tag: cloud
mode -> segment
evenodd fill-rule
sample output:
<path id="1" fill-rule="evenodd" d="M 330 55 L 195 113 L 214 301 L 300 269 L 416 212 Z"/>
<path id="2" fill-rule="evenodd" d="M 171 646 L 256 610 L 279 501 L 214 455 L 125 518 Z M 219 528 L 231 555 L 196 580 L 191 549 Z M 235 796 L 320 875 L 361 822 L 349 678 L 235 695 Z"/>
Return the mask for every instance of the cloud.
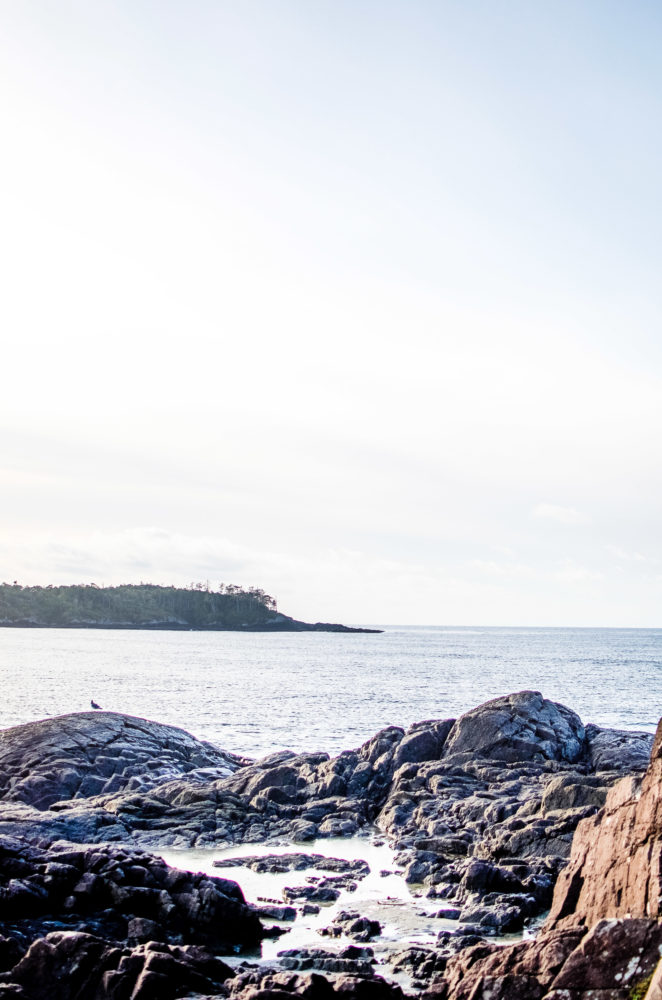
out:
<path id="1" fill-rule="evenodd" d="M 407 617 L 416 614 L 416 607 L 444 602 L 461 584 L 442 568 L 431 568 L 412 561 L 385 558 L 349 548 L 327 547 L 313 551 L 295 553 L 237 543 L 228 538 L 167 531 L 157 527 L 137 527 L 125 530 L 66 536 L 0 537 L 0 579 L 31 585 L 89 583 L 104 585 L 145 582 L 181 586 L 206 580 L 214 590 L 220 582 L 259 586 L 277 598 L 280 609 L 291 616 L 312 620 L 356 622 L 356 609 L 363 609 L 362 619 L 371 621 L 398 620 L 404 606 Z M 407 601 L 410 595 L 415 595 L 413 612 Z"/>
<path id="2" fill-rule="evenodd" d="M 576 563 L 570 559 L 566 559 L 561 561 L 559 570 L 554 573 L 554 579 L 562 583 L 585 583 L 599 581 L 605 578 L 603 574 Z"/>
<path id="3" fill-rule="evenodd" d="M 588 518 L 583 514 L 572 508 L 546 503 L 539 503 L 533 510 L 532 514 L 533 518 L 551 520 L 568 525 L 576 525 L 588 523 Z"/>
<path id="4" fill-rule="evenodd" d="M 468 564 L 470 568 L 487 577 L 501 578 L 505 579 L 514 578 L 529 578 L 534 576 L 535 572 L 533 568 L 527 565 L 510 561 L 502 562 L 475 558 L 471 560 Z"/>
<path id="5" fill-rule="evenodd" d="M 640 563 L 645 562 L 657 562 L 657 560 L 644 555 L 638 551 L 626 549 L 620 546 L 612 545 L 608 545 L 606 548 L 610 553 L 620 560 L 626 562 L 636 562 Z"/>

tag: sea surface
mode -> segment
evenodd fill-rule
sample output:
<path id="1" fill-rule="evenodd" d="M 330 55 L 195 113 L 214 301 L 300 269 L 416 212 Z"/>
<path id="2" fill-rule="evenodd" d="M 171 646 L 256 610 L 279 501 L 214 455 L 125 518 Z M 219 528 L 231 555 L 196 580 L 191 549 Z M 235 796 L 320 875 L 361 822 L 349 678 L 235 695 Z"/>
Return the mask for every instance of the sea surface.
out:
<path id="1" fill-rule="evenodd" d="M 336 752 L 358 746 L 385 725 L 406 726 L 425 719 L 454 717 L 490 698 L 522 689 L 533 689 L 574 709 L 586 721 L 612 727 L 653 731 L 662 711 L 662 630 L 622 629 L 385 627 L 384 634 L 180 632 L 0 628 L 0 728 L 88 708 L 92 698 L 104 708 L 179 726 L 228 750 L 253 757 L 284 748 Z"/>

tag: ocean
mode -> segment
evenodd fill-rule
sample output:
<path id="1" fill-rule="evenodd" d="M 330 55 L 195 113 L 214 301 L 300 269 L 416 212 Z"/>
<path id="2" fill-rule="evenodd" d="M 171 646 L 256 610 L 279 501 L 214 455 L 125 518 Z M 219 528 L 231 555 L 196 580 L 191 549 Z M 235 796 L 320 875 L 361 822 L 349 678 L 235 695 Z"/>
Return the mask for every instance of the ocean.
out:
<path id="1" fill-rule="evenodd" d="M 384 626 L 383 634 L 182 632 L 0 628 L 0 728 L 88 708 L 92 698 L 104 708 L 179 726 L 224 748 L 254 758 L 278 749 L 338 751 L 356 747 L 386 725 L 408 726 L 420 720 L 454 717 L 492 697 L 523 689 L 533 689 L 576 710 L 584 721 L 619 728 L 653 731 L 662 712 L 662 629 L 473 628 Z"/>

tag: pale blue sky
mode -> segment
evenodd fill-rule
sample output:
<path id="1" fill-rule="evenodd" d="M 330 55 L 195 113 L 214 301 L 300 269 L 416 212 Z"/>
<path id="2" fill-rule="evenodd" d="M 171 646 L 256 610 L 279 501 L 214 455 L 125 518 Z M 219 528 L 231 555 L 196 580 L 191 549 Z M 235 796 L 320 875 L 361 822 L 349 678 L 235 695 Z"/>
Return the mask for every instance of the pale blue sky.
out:
<path id="1" fill-rule="evenodd" d="M 0 566 L 3 577 L 28 582 L 221 580 L 263 586 L 297 617 L 410 623 L 658 625 L 662 592 L 660 327 L 661 9 L 653 3 L 250 2 L 5 2 L 0 12 L 1 178 L 4 374 L 0 406 Z"/>

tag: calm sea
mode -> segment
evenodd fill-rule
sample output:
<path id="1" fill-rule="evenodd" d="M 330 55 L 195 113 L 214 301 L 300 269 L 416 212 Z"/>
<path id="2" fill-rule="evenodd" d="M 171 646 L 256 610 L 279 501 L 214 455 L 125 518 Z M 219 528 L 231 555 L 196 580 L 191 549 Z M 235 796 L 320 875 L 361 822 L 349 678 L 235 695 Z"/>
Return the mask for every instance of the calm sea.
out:
<path id="1" fill-rule="evenodd" d="M 254 757 L 281 748 L 337 751 L 357 746 L 387 724 L 406 726 L 423 719 L 452 717 L 495 696 L 522 689 L 536 689 L 576 710 L 584 721 L 621 728 L 653 730 L 662 712 L 662 630 L 404 627 L 387 627 L 382 635 L 306 633 L 275 634 L 24 629 L 0 629 L 0 728 L 73 711 L 88 710 L 92 698 L 104 708 L 177 725 L 224 748 Z"/>

